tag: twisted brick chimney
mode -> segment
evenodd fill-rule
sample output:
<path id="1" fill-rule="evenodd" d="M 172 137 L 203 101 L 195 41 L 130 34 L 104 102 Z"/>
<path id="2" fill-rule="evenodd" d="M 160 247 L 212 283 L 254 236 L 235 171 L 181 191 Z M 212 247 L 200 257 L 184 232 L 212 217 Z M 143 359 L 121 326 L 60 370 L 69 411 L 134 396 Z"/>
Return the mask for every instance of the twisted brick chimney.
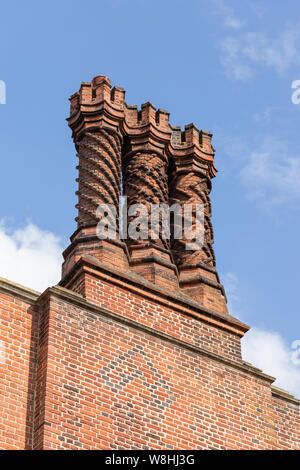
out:
<path id="1" fill-rule="evenodd" d="M 212 135 L 207 131 L 199 131 L 194 124 L 186 125 L 184 131 L 169 124 L 169 112 L 156 108 L 149 102 L 142 105 L 141 110 L 125 102 L 125 91 L 118 87 L 111 88 L 109 78 L 100 75 L 90 82 L 83 82 L 79 91 L 70 97 L 71 107 L 68 123 L 71 127 L 79 161 L 78 170 L 78 205 L 77 229 L 71 238 L 71 244 L 64 253 L 62 284 L 94 299 L 96 294 L 91 288 L 87 288 L 85 278 L 78 277 L 78 266 L 85 267 L 96 262 L 121 272 L 137 276 L 163 289 L 180 293 L 216 312 L 227 313 L 225 294 L 216 270 L 213 246 L 213 230 L 211 222 L 211 205 L 210 200 L 211 180 L 216 174 L 214 163 L 214 150 L 211 144 Z M 204 241 L 198 249 L 188 249 L 188 241 L 184 235 L 179 239 L 169 239 L 164 237 L 161 224 L 155 232 L 150 230 L 150 214 L 148 221 L 148 239 L 121 239 L 121 228 L 120 199 L 122 195 L 127 197 L 127 207 L 142 203 L 150 213 L 153 204 L 176 205 L 182 208 L 188 203 L 193 209 L 191 213 L 191 227 L 196 229 L 195 209 L 198 203 L 204 207 Z M 117 237 L 100 240 L 97 236 L 97 225 L 100 219 L 97 210 L 99 204 L 109 204 L 115 209 Z M 127 224 L 135 217 L 129 210 Z M 174 229 L 174 222 L 171 217 L 170 227 Z"/>
<path id="2" fill-rule="evenodd" d="M 124 90 L 117 87 L 112 89 L 108 77 L 98 76 L 91 82 L 83 82 L 80 91 L 71 96 L 70 116 L 67 121 L 73 132 L 72 136 L 76 147 L 78 160 L 78 202 L 77 229 L 71 238 L 71 244 L 64 253 L 63 279 L 83 254 L 91 256 L 97 260 L 123 270 L 128 268 L 128 262 L 126 245 L 119 238 L 100 241 L 96 232 L 97 225 L 100 219 L 97 215 L 97 209 L 100 204 L 113 204 L 117 217 L 117 235 L 119 231 L 119 199 L 121 195 L 121 167 L 123 136 L 120 131 L 120 125 L 124 118 Z"/>

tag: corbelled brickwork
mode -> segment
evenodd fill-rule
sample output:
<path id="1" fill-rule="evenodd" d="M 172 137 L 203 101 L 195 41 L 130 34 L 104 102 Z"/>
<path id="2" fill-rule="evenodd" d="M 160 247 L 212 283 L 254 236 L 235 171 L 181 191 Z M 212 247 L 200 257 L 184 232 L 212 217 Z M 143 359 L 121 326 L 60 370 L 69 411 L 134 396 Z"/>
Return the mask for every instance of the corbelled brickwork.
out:
<path id="1" fill-rule="evenodd" d="M 71 97 L 71 113 L 68 121 L 72 131 L 79 161 L 77 228 L 65 253 L 60 286 L 51 287 L 41 294 L 0 278 L 0 449 L 300 449 L 300 429 L 299 400 L 272 385 L 275 379 L 242 360 L 240 339 L 250 328 L 229 314 L 225 294 L 216 270 L 210 200 L 211 180 L 216 174 L 210 133 L 189 125 L 182 130 L 169 124 L 169 114 L 146 102 L 140 110 L 125 103 L 125 91 L 120 87 L 111 88 L 108 78 L 101 76 L 82 84 L 80 91 Z M 204 206 L 204 242 L 196 249 L 187 249 L 187 238 L 167 240 L 161 226 L 145 240 L 123 239 L 124 214 L 120 213 L 120 195 L 127 196 L 127 205 L 144 204 L 149 208 L 154 204 Z M 102 216 L 97 209 L 101 203 L 109 203 L 117 215 L 116 238 L 98 239 L 97 225 Z M 196 227 L 195 211 L 191 211 L 191 227 Z M 176 225 L 176 219 L 170 219 L 171 226 Z"/>

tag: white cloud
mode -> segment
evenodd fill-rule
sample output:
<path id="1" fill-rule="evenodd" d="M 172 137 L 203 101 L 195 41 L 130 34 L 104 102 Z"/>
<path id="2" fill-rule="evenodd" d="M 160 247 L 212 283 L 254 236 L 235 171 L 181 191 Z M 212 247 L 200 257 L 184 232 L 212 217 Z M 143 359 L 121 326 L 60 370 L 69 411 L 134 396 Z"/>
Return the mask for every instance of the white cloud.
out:
<path id="1" fill-rule="evenodd" d="M 279 333 L 266 331 L 261 330 L 257 328 L 252 328 L 245 336 L 242 341 L 242 347 L 243 359 L 261 369 L 266 373 L 277 378 L 275 385 L 284 389 L 300 398 L 300 364 L 293 360 L 297 353 L 288 347 Z"/>
<path id="2" fill-rule="evenodd" d="M 226 27 L 233 29 L 239 29 L 243 27 L 244 22 L 239 19 L 236 15 L 232 7 L 231 7 L 223 0 L 213 0 L 212 3 L 214 8 L 214 12 L 218 14 L 222 19 L 223 25 Z"/>
<path id="3" fill-rule="evenodd" d="M 238 294 L 237 296 L 238 291 L 238 287 L 239 281 L 237 277 L 234 273 L 230 272 L 229 272 L 223 276 L 223 283 L 226 289 L 226 291 L 228 295 L 232 301 L 238 301 L 239 299 Z"/>
<path id="4" fill-rule="evenodd" d="M 279 333 L 262 330 L 258 328 L 252 328 L 246 334 L 242 340 L 242 355 L 244 360 L 263 370 L 266 373 L 276 378 L 275 385 L 284 389 L 300 398 L 300 333 L 289 349 Z M 236 317 L 241 319 L 242 316 L 238 304 L 240 300 L 238 288 L 240 282 L 237 276 L 233 272 L 229 272 L 221 277 L 223 282 L 228 299 L 229 312 Z"/>
<path id="5" fill-rule="evenodd" d="M 268 12 L 268 9 L 265 7 L 260 4 L 262 3 L 257 3 L 252 0 L 249 0 L 251 1 L 247 3 L 247 5 L 254 13 L 260 20 L 264 18 Z"/>
<path id="6" fill-rule="evenodd" d="M 222 276 L 221 282 L 224 286 L 228 302 L 227 305 L 229 313 L 235 317 L 241 319 L 240 310 L 238 304 L 240 300 L 238 293 L 238 289 L 239 281 L 238 277 L 232 272 L 228 272 Z"/>
<path id="7" fill-rule="evenodd" d="M 230 37 L 223 39 L 220 45 L 222 53 L 221 60 L 227 75 L 237 80 L 246 80 L 253 76 L 256 72 L 256 66 L 261 65 L 274 71 L 281 76 L 292 67 L 300 65 L 300 58 L 298 52 L 300 44 L 300 31 L 298 25 L 297 27 L 287 28 L 280 34 L 276 37 L 271 37 L 262 32 L 246 32 Z"/>
<path id="8" fill-rule="evenodd" d="M 286 209 L 298 209 L 300 205 L 300 145 L 291 144 L 291 140 L 285 139 L 275 134 L 266 135 L 262 138 L 254 136 L 250 145 L 247 140 L 241 137 L 225 135 L 220 129 L 217 139 L 217 145 L 230 159 L 230 163 L 224 159 L 221 168 L 222 172 L 234 171 L 237 179 L 245 188 L 248 199 L 254 202 L 264 209 L 271 209 L 280 208 L 284 203 Z M 265 114 L 265 120 L 276 108 L 267 108 L 264 113 L 254 116 L 254 119 L 261 120 Z M 285 126 L 289 123 L 283 123 L 281 127 Z"/>
<path id="9" fill-rule="evenodd" d="M 292 203 L 298 206 L 300 202 L 300 156 L 290 156 L 288 146 L 285 142 L 269 138 L 262 144 L 261 149 L 251 152 L 239 174 L 243 183 L 248 187 L 248 193 L 250 198 L 258 201 L 264 206 L 286 203 Z"/>
<path id="10" fill-rule="evenodd" d="M 231 37 L 227 37 L 222 41 L 221 46 L 221 50 L 222 54 L 221 61 L 225 71 L 226 75 L 237 80 L 246 80 L 250 78 L 253 74 L 253 70 L 251 66 L 241 57 L 241 46 L 238 39 Z"/>
<path id="11" fill-rule="evenodd" d="M 272 117 L 274 113 L 278 108 L 271 106 L 266 106 L 264 110 L 261 112 L 255 113 L 253 116 L 254 121 L 258 123 L 259 124 L 265 124 L 269 122 L 270 122 L 271 118 Z"/>
<path id="12" fill-rule="evenodd" d="M 0 223 L 0 276 L 36 290 L 41 291 L 52 285 L 56 284 L 60 281 L 60 277 L 62 258 L 62 248 L 59 238 L 50 232 L 44 231 L 32 223 L 28 223 L 25 227 L 14 231 L 10 231 L 3 220 Z"/>

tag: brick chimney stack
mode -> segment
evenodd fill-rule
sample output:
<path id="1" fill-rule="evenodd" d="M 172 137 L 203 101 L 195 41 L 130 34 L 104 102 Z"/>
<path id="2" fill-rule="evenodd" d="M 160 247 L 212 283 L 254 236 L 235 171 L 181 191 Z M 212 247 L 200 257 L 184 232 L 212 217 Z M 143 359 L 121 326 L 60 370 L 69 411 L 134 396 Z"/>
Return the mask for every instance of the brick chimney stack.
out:
<path id="1" fill-rule="evenodd" d="M 97 260 L 123 270 L 128 268 L 127 249 L 125 243 L 119 239 L 119 200 L 121 196 L 121 156 L 123 141 L 123 136 L 120 130 L 120 125 L 124 118 L 124 89 L 117 87 L 111 89 L 110 80 L 104 76 L 97 76 L 90 82 L 83 82 L 80 91 L 71 96 L 70 116 L 68 120 L 77 152 L 78 162 L 78 202 L 76 206 L 78 210 L 77 223 L 77 229 L 71 238 L 71 244 L 64 253 L 63 278 L 68 274 L 83 255 L 91 256 Z M 99 219 L 97 209 L 100 204 L 111 204 L 115 209 L 117 220 L 117 239 L 99 240 L 96 232 Z"/>
<path id="2" fill-rule="evenodd" d="M 212 309 L 222 313 L 227 313 L 225 292 L 220 282 L 215 266 L 215 256 L 213 248 L 214 238 L 213 229 L 211 221 L 211 204 L 209 195 L 211 190 L 211 179 L 217 174 L 214 165 L 214 150 L 211 144 L 212 133 L 204 130 L 200 131 L 194 124 L 186 125 L 183 132 L 178 128 L 173 128 L 171 141 L 168 149 L 173 169 L 170 175 L 170 204 L 191 205 L 193 209 L 191 225 L 195 231 L 196 226 L 195 219 L 195 209 L 197 204 L 201 204 L 203 208 L 204 236 L 202 246 L 197 249 L 189 250 L 187 245 L 189 241 L 184 238 L 172 241 L 172 250 L 179 273 L 180 286 L 184 292 L 200 303 Z"/>
<path id="3" fill-rule="evenodd" d="M 68 123 L 72 130 L 79 161 L 77 219 L 77 229 L 71 238 L 71 244 L 64 253 L 63 277 L 62 284 L 87 296 L 92 291 L 92 299 L 96 295 L 93 289 L 87 287 L 86 277 L 78 275 L 79 264 L 86 275 L 88 265 L 97 263 L 98 269 L 114 269 L 120 272 L 135 275 L 167 291 L 179 292 L 213 311 L 227 313 L 226 298 L 216 270 L 213 246 L 213 230 L 211 222 L 211 205 L 210 200 L 211 180 L 216 174 L 214 163 L 214 150 L 211 144 L 212 135 L 207 131 L 199 131 L 195 124 L 186 125 L 184 131 L 169 124 L 169 113 L 148 102 L 142 105 L 140 110 L 135 106 L 126 104 L 124 89 L 117 87 L 112 88 L 109 79 L 104 76 L 97 76 L 90 82 L 83 82 L 79 91 L 70 97 L 71 107 Z M 147 227 L 148 239 L 135 239 L 129 235 L 122 240 L 119 209 L 121 195 L 127 197 L 128 216 L 127 225 L 138 215 L 140 211 L 131 212 L 133 205 L 143 204 L 149 214 L 154 204 L 163 204 L 166 208 L 175 203 L 183 209 L 186 203 L 193 208 L 191 226 L 196 229 L 195 210 L 197 204 L 202 204 L 204 212 L 204 243 L 197 249 L 189 250 L 184 235 L 179 239 L 169 239 L 163 235 L 161 223 L 155 231 L 151 230 L 149 215 Z M 97 210 L 99 204 L 110 204 L 114 209 L 116 216 L 116 237 L 100 240 L 97 235 L 97 225 L 100 219 Z"/>
<path id="4" fill-rule="evenodd" d="M 143 104 L 140 111 L 134 106 L 127 106 L 125 113 L 125 122 L 124 129 L 126 133 L 123 160 L 124 176 L 124 193 L 128 198 L 128 208 L 133 204 L 144 204 L 150 213 L 153 204 L 168 204 L 169 193 L 168 188 L 168 156 L 166 152 L 166 147 L 170 140 L 169 113 L 161 109 L 157 110 L 151 103 Z M 149 228 L 149 240 L 135 240 L 127 239 L 131 262 L 131 269 L 148 280 L 167 289 L 178 289 L 178 283 L 177 268 L 173 262 L 169 240 L 163 238 L 161 230 L 156 231 L 157 238 L 152 235 Z M 149 214 L 148 225 L 150 228 L 150 215 Z"/>

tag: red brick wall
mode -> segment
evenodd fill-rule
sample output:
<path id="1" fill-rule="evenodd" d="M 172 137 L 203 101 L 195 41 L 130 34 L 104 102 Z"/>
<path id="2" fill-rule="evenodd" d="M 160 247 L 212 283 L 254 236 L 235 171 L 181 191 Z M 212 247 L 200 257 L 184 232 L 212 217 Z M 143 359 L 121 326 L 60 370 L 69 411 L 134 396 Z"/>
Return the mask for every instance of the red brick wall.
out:
<path id="1" fill-rule="evenodd" d="M 92 304 L 80 295 L 63 288 L 51 288 L 36 300 L 34 308 L 22 299 L 14 287 L 9 295 L 0 289 L 1 307 L 0 311 L 1 339 L 6 343 L 7 360 L 1 367 L 0 449 L 269 449 L 300 449 L 300 422 L 297 401 L 271 386 L 273 379 L 241 360 L 238 335 L 189 314 L 187 304 L 185 313 L 167 306 L 161 291 L 149 298 L 150 289 L 146 282 L 138 287 L 144 290 L 144 298 L 132 290 L 138 288 L 128 281 L 128 290 L 124 291 L 115 285 L 116 280 L 111 272 L 111 282 L 102 282 L 94 276 L 94 284 L 86 277 L 86 290 L 94 286 L 99 294 Z"/>
<path id="2" fill-rule="evenodd" d="M 54 294 L 50 297 L 49 322 L 49 333 L 50 342 L 48 352 L 52 359 L 48 361 L 45 422 L 44 427 L 44 448 L 53 449 L 167 449 L 239 449 L 300 448 L 299 416 L 297 406 L 272 398 L 270 379 L 250 369 L 235 367 L 234 363 L 220 361 L 216 358 L 206 356 L 201 351 L 152 334 L 150 330 L 146 331 L 100 313 L 87 310 Z"/>
<path id="3" fill-rule="evenodd" d="M 0 361 L 0 449 L 32 449 L 33 417 L 36 359 L 37 353 L 38 319 L 37 308 L 20 298 L 16 297 L 14 293 L 5 293 L 0 291 L 0 339 L 2 350 Z"/>

